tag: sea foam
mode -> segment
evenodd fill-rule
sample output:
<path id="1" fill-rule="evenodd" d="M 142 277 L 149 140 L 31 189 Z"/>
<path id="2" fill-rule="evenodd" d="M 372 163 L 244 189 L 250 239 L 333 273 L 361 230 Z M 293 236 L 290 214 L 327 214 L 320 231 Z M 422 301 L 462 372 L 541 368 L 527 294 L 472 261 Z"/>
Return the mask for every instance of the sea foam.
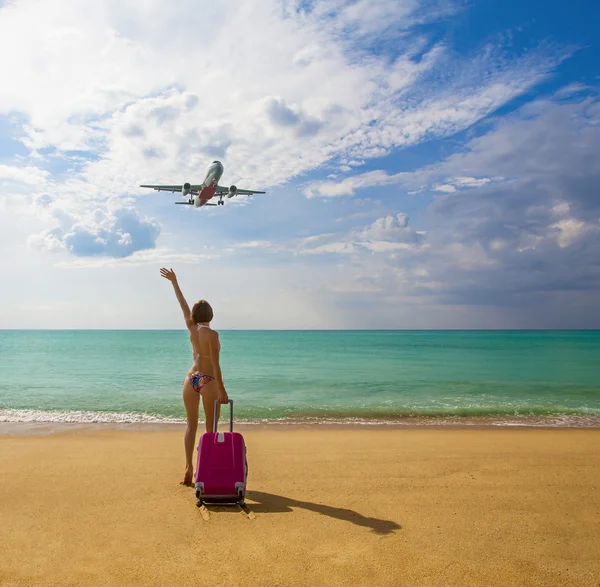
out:
<path id="1" fill-rule="evenodd" d="M 243 425 L 273 425 L 280 426 L 315 425 L 419 427 L 536 427 L 563 428 L 600 428 L 600 415 L 505 416 L 501 417 L 479 416 L 471 417 L 440 415 L 436 416 L 402 417 L 398 418 L 364 418 L 351 416 L 326 417 L 303 416 L 295 417 L 265 418 L 236 418 L 235 423 Z M 6 409 L 0 409 L 0 423 L 61 423 L 84 424 L 185 424 L 185 419 L 181 418 L 142 413 L 97 411 L 54 410 Z M 221 422 L 226 421 L 226 415 Z"/>

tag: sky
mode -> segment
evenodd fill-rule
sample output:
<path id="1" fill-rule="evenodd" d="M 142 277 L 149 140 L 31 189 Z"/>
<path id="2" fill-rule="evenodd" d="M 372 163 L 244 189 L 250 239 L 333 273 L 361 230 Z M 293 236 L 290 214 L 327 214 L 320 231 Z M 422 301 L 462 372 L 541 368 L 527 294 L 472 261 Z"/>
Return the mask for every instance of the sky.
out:
<path id="1" fill-rule="evenodd" d="M 157 0 L 0 0 L 0 324 L 0 328 L 166 329 L 183 327 L 182 316 L 170 284 L 160 277 L 159 267 L 173 267 L 189 303 L 206 298 L 214 307 L 216 329 L 525 329 L 600 328 L 600 40 L 600 10 L 595 0 L 566 3 L 561 0 L 239 0 L 165 2 Z M 228 199 L 225 206 L 198 209 L 174 205 L 178 195 L 139 188 L 144 183 L 201 183 L 209 163 L 217 158 L 225 165 L 221 184 L 266 191 L 265 195 Z"/>

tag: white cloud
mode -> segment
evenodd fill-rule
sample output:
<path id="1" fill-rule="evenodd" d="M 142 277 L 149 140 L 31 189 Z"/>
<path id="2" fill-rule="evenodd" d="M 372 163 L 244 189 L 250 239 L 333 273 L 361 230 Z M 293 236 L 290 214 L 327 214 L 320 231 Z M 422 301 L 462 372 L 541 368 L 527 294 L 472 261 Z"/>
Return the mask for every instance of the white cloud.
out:
<path id="1" fill-rule="evenodd" d="M 465 187 L 463 188 L 479 187 L 484 185 L 492 181 L 492 178 L 457 177 L 448 180 L 448 182 L 456 187 Z"/>
<path id="2" fill-rule="evenodd" d="M 453 193 L 457 191 L 455 186 L 447 184 L 443 184 L 445 185 L 435 185 L 433 186 L 433 190 L 438 192 Z"/>
<path id="3" fill-rule="evenodd" d="M 88 6 L 72 0 L 18 0 L 0 5 L 0 51 L 11 58 L 0 61 L 0 76 L 11 81 L 0 89 L 0 111 L 25 122 L 20 138 L 33 153 L 0 167 L 0 240 L 7 251 L 2 269 L 19 273 L 21 287 L 3 293 L 1 325 L 22 325 L 13 314 L 19 303 L 33 312 L 24 319 L 29 326 L 170 327 L 181 317 L 169 289 L 154 288 L 157 264 L 185 266 L 190 290 L 219 301 L 227 327 L 467 326 L 477 323 L 507 325 L 496 316 L 526 298 L 529 310 L 548 292 L 556 292 L 552 316 L 576 315 L 579 301 L 595 312 L 598 286 L 598 199 L 599 107 L 593 100 L 566 106 L 539 99 L 514 115 L 493 121 L 490 129 L 444 161 L 411 172 L 375 171 L 306 185 L 306 195 L 332 198 L 272 208 L 278 214 L 236 216 L 236 207 L 196 211 L 177 209 L 158 237 L 156 194 L 138 189 L 138 183 L 199 181 L 206 163 L 216 157 L 225 163 L 223 182 L 256 189 L 284 184 L 309 172 L 345 174 L 390 151 L 460 131 L 529 91 L 568 54 L 543 45 L 514 60 L 489 44 L 466 56 L 430 37 L 417 24 L 437 18 L 444 4 L 425 0 L 332 0 L 298 1 L 226 0 L 201 7 L 191 0 L 175 3 L 104 0 Z M 369 213 L 358 198 L 336 199 L 373 186 L 396 186 L 413 193 L 440 188 L 428 213 L 411 222 L 392 205 L 367 199 Z M 586 88 L 573 84 L 556 97 L 572 99 Z M 377 54 L 364 50 L 374 40 L 384 50 Z M 24 247 L 29 233 L 41 249 Z M 142 203 L 124 195 L 149 194 Z M 58 287 L 67 268 L 70 285 Z M 495 312 L 477 311 L 479 305 L 495 306 Z M 45 303 L 34 305 L 41 286 Z M 162 309 L 163 297 L 175 318 Z M 325 233 L 306 237 L 311 229 Z"/>
<path id="4" fill-rule="evenodd" d="M 0 186 L 6 190 L 8 182 L 13 182 L 17 184 L 25 183 L 29 186 L 33 185 L 34 186 L 40 183 L 44 183 L 48 178 L 50 174 L 48 172 L 33 166 L 27 166 L 19 167 L 0 164 Z"/>
<path id="5" fill-rule="evenodd" d="M 557 233 L 556 238 L 559 245 L 562 248 L 568 247 L 578 240 L 578 239 L 584 232 L 586 228 L 586 222 L 572 218 L 568 218 L 551 225 L 550 228 L 557 229 Z"/>
<path id="6" fill-rule="evenodd" d="M 442 165 L 434 164 L 414 172 L 402 172 L 395 174 L 389 174 L 383 170 L 370 171 L 346 178 L 340 182 L 330 181 L 319 181 L 310 183 L 305 189 L 305 193 L 309 198 L 318 197 L 331 197 L 353 195 L 359 190 L 364 188 L 397 184 L 407 188 L 411 194 L 418 193 L 428 188 L 438 192 L 453 193 L 459 190 L 475 188 L 494 182 L 504 181 L 505 177 L 447 177 L 448 170 Z M 443 178 L 443 183 L 434 183 Z"/>
<path id="7" fill-rule="evenodd" d="M 431 188 L 436 192 L 454 193 L 459 189 L 467 189 L 480 187 L 494 181 L 500 181 L 504 178 L 489 178 L 485 177 L 481 178 L 467 177 L 446 178 L 446 184 L 435 185 Z"/>
<path id="8" fill-rule="evenodd" d="M 313 247 L 309 247 L 302 249 L 302 252 L 308 254 L 322 254 L 326 253 L 345 254 L 350 254 L 356 252 L 356 248 L 353 243 L 349 242 L 331 242 Z"/>
<path id="9" fill-rule="evenodd" d="M 270 248 L 275 244 L 271 242 L 263 240 L 254 240 L 252 241 L 244 241 L 236 244 L 234 248 L 248 249 L 259 248 L 263 249 Z"/>
<path id="10" fill-rule="evenodd" d="M 403 172 L 391 175 L 382 170 L 376 170 L 349 177 L 340 182 L 326 181 L 313 182 L 305 189 L 305 193 L 309 198 L 321 196 L 330 197 L 353 195 L 357 190 L 368 187 L 387 185 L 401 183 L 403 179 L 409 175 Z"/>
<path id="11" fill-rule="evenodd" d="M 22 208 L 26 206 L 32 201 L 39 198 L 39 197 L 50 183 L 51 176 L 48 172 L 37 167 L 29 165 L 20 166 L 0 164 L 0 203 L 5 204 L 9 202 Z M 41 205 L 44 200 L 40 201 Z"/>
<path id="12" fill-rule="evenodd" d="M 429 41 L 411 27 L 449 12 L 442 3 L 425 0 L 320 0 L 311 4 L 270 1 L 228 0 L 200 9 L 190 0 L 168 7 L 157 1 L 116 3 L 108 0 L 85 7 L 74 0 L 18 0 L 0 8 L 0 52 L 11 57 L 0 62 L 0 78 L 12 80 L 0 93 L 0 112 L 18 112 L 27 119 L 22 142 L 40 157 L 48 146 L 71 161 L 75 155 L 82 170 L 51 187 L 55 204 L 70 212 L 82 208 L 89 198 L 97 204 L 124 193 L 143 193 L 138 183 L 196 181 L 208 160 L 218 156 L 226 164 L 225 182 L 256 188 L 279 185 L 337 157 L 343 166 L 361 165 L 366 158 L 383 156 L 392 149 L 461 130 L 539 82 L 565 56 L 543 48 L 511 63 L 499 52 L 486 48 L 477 59 L 453 57 L 441 43 L 429 48 Z M 392 61 L 357 48 L 366 36 L 395 35 L 404 48 Z M 310 194 L 340 195 L 352 193 L 361 180 L 321 185 Z M 80 153 L 72 155 L 71 150 L 89 152 L 95 159 L 81 166 Z M 252 34 L 252 42 L 236 42 L 245 30 Z M 35 43 L 21 43 L 36 30 Z"/>
<path id="13" fill-rule="evenodd" d="M 426 217 L 429 225 L 427 232 L 411 230 L 404 214 L 380 218 L 367 227 L 315 240 L 317 251 L 327 244 L 329 253 L 336 250 L 352 261 L 352 279 L 372 285 L 380 300 L 391 292 L 420 304 L 424 302 L 507 308 L 518 318 L 516 325 L 565 324 L 600 324 L 600 306 L 592 300 L 600 288 L 600 204 L 598 200 L 600 137 L 600 103 L 589 99 L 573 104 L 541 100 L 526 106 L 512 115 L 496 121 L 487 134 L 471 140 L 462 151 L 440 162 L 411 173 L 390 174 L 378 171 L 357 175 L 337 184 L 315 184 L 310 187 L 318 193 L 350 192 L 361 187 L 394 183 L 405 186 L 424 185 L 438 190 Z M 591 322 L 585 323 L 577 307 L 586 307 Z M 554 321 L 558 309 L 562 319 Z M 538 308 L 546 308 L 546 317 Z"/>
<path id="14" fill-rule="evenodd" d="M 56 263 L 56 267 L 60 269 L 77 269 L 100 268 L 110 269 L 117 268 L 128 268 L 145 265 L 155 267 L 160 265 L 170 267 L 176 265 L 195 265 L 201 262 L 215 258 L 219 256 L 213 253 L 197 253 L 175 252 L 169 249 L 158 248 L 151 250 L 138 250 L 126 257 L 87 257 L 71 259 L 67 261 L 60 261 Z"/>
<path id="15" fill-rule="evenodd" d="M 401 242 L 409 244 L 417 244 L 422 241 L 423 233 L 417 232 L 408 227 L 409 217 L 403 213 L 399 213 L 395 215 L 390 215 L 376 220 L 369 226 L 358 233 L 358 237 L 362 240 L 369 242 L 383 241 L 392 242 Z"/>
<path id="16" fill-rule="evenodd" d="M 333 253 L 347 255 L 368 251 L 376 253 L 387 253 L 400 250 L 416 250 L 426 245 L 424 241 L 425 233 L 421 231 L 416 231 L 408 226 L 409 218 L 406 214 L 400 213 L 376 219 L 373 223 L 358 229 L 352 230 L 344 234 L 333 233 L 314 235 L 303 239 L 290 249 L 301 253 L 314 254 Z"/>
<path id="17" fill-rule="evenodd" d="M 564 216 L 570 212 L 571 207 L 569 203 L 564 201 L 556 204 L 551 208 L 552 214 L 555 216 Z"/>
<path id="18" fill-rule="evenodd" d="M 32 246 L 53 251 L 65 250 L 77 257 L 108 256 L 118 258 L 126 257 L 140 250 L 153 249 L 156 245 L 156 240 L 160 232 L 160 227 L 155 220 L 141 218 L 135 208 L 118 205 L 109 209 L 97 208 L 82 218 L 76 218 L 58 208 L 53 208 L 52 213 L 58 224 L 55 228 L 30 236 L 28 243 Z"/>

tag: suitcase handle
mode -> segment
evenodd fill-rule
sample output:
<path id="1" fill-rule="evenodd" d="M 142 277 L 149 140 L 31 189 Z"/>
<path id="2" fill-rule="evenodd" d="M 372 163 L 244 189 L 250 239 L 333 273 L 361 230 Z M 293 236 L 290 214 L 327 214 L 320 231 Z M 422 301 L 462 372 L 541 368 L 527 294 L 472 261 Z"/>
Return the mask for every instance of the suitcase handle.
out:
<path id="1" fill-rule="evenodd" d="M 216 400 L 215 399 L 214 417 L 213 432 L 216 433 L 217 431 L 217 409 L 220 401 Z M 228 402 L 230 407 L 230 431 L 232 434 L 233 430 L 233 400 L 229 398 Z"/>

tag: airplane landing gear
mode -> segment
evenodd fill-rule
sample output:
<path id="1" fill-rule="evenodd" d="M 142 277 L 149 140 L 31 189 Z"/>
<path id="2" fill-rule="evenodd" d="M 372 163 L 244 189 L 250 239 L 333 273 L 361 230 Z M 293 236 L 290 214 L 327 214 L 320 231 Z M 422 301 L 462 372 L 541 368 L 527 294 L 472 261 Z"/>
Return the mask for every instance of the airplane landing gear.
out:
<path id="1" fill-rule="evenodd" d="M 221 196 L 219 200 L 217 203 L 219 205 L 224 205 L 224 202 Z"/>

